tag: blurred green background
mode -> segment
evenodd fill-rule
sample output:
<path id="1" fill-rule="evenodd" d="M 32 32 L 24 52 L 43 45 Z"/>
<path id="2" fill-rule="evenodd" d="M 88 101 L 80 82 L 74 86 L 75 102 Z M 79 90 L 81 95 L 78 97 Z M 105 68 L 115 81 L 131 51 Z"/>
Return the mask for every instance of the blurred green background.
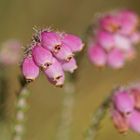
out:
<path id="1" fill-rule="evenodd" d="M 0 43 L 10 38 L 15 38 L 20 39 L 24 46 L 29 43 L 33 32 L 32 26 L 47 27 L 51 26 L 57 29 L 68 32 L 76 34 L 81 36 L 93 19 L 98 13 L 114 9 L 123 8 L 130 8 L 134 10 L 140 14 L 140 0 L 0 0 Z M 71 140 L 84 140 L 83 134 L 90 123 L 91 115 L 102 101 L 106 95 L 108 95 L 113 87 L 122 84 L 127 84 L 134 81 L 139 81 L 140 77 L 140 50 L 138 44 L 138 49 L 139 53 L 136 60 L 127 64 L 122 70 L 117 71 L 106 68 L 101 70 L 96 69 L 94 66 L 89 63 L 86 56 L 83 59 L 81 68 L 79 70 L 78 80 L 76 84 L 75 103 L 73 117 L 71 136 Z M 40 76 L 30 87 L 32 94 L 29 100 L 30 108 L 28 115 L 26 140 L 55 140 L 59 121 L 60 120 L 62 105 L 61 103 L 63 99 L 64 93 L 63 89 L 56 88 L 50 84 L 46 79 L 44 75 L 41 74 Z M 133 140 L 131 139 L 138 140 L 140 136 L 131 132 L 126 135 L 120 135 L 115 129 L 112 124 L 110 120 L 110 116 L 108 115 L 103 122 L 100 130 L 98 133 L 97 140 L 113 140 Z M 18 64 L 16 67 L 14 66 L 8 68 L 7 73 L 9 77 L 9 82 L 11 83 L 9 89 L 10 93 L 8 99 L 7 112 L 9 120 L 12 116 L 12 113 L 14 109 L 15 93 L 19 87 L 17 77 L 20 73 Z M 0 125 L 0 140 L 8 140 L 8 125 Z"/>

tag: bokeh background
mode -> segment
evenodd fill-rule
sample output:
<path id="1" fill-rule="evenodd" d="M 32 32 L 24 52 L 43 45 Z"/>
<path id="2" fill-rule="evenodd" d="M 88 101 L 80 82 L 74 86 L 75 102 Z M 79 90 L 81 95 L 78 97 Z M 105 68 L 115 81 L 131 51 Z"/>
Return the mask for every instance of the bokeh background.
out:
<path id="1" fill-rule="evenodd" d="M 8 39 L 13 38 L 17 38 L 25 45 L 29 43 L 33 32 L 33 26 L 43 27 L 47 27 L 51 26 L 57 29 L 68 32 L 76 34 L 81 36 L 93 19 L 99 13 L 110 10 L 114 9 L 123 8 L 129 8 L 134 10 L 140 14 L 140 0 L 0 0 L 0 41 L 1 43 Z M 73 120 L 71 128 L 71 140 L 85 140 L 83 135 L 90 122 L 92 114 L 100 104 L 104 98 L 104 97 L 108 95 L 115 86 L 122 84 L 127 84 L 130 82 L 140 81 L 140 50 L 138 45 L 138 49 L 139 53 L 136 60 L 127 64 L 123 69 L 117 71 L 113 70 L 107 68 L 100 70 L 96 68 L 88 62 L 86 55 L 85 55 L 80 68 L 79 69 L 78 81 L 76 83 L 75 104 L 73 112 Z M 29 99 L 30 109 L 27 115 L 28 115 L 26 138 L 26 140 L 57 140 L 56 135 L 61 114 L 63 97 L 65 93 L 64 93 L 63 89 L 56 88 L 50 84 L 46 79 L 44 75 L 41 75 L 30 87 L 32 94 Z M 9 127 L 8 123 L 12 116 L 14 109 L 14 103 L 16 98 L 15 93 L 19 87 L 17 77 L 20 73 L 19 65 L 11 66 L 12 67 L 7 68 L 7 72 L 9 84 L 9 95 L 7 101 L 7 105 L 6 109 L 7 113 L 7 121 L 4 123 L 0 122 L 0 140 L 9 140 Z M 100 129 L 98 133 L 97 140 L 112 140 L 110 139 L 119 140 L 138 140 L 140 136 L 131 132 L 126 135 L 121 135 L 117 132 L 113 126 L 109 115 L 107 115 L 102 124 Z"/>

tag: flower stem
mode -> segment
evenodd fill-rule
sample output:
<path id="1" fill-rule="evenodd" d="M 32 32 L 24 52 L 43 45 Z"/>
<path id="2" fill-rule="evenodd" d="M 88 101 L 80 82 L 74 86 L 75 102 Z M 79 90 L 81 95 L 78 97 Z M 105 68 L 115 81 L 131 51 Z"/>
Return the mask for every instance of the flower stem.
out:
<path id="1" fill-rule="evenodd" d="M 73 82 L 73 80 L 71 80 L 70 76 L 67 82 L 64 87 L 64 92 L 65 90 L 64 97 L 62 105 L 63 106 L 62 109 L 61 120 L 58 128 L 58 132 L 56 138 L 58 140 L 70 140 L 71 125 L 72 123 L 73 118 L 72 114 L 73 116 L 73 111 L 75 100 L 75 86 Z"/>
<path id="2" fill-rule="evenodd" d="M 29 97 L 30 93 L 27 87 L 28 83 L 22 78 L 20 80 L 21 87 L 17 95 L 16 109 L 15 122 L 14 127 L 12 140 L 22 140 L 24 135 L 25 130 L 25 126 L 26 114 L 28 108 L 27 99 Z"/>
<path id="3" fill-rule="evenodd" d="M 63 110 L 62 108 L 61 120 L 59 125 L 58 132 L 56 138 L 56 140 L 70 140 L 70 133 L 73 116 L 72 117 L 73 111 L 73 110 L 75 102 L 75 96 L 76 88 L 75 84 L 78 78 L 78 74 L 79 72 L 77 69 L 72 75 L 68 75 L 68 79 L 64 87 L 64 92 L 65 92 L 62 106 Z M 85 54 L 86 54 L 86 48 L 85 46 L 83 50 L 84 51 L 82 51 L 76 56 L 78 67 L 81 67 L 81 63 L 83 59 Z M 86 43 L 87 41 L 87 40 L 89 36 L 90 33 L 91 35 L 91 28 L 92 26 L 90 25 L 83 34 L 83 36 L 81 37 Z M 86 46 L 86 44 L 84 45 Z"/>
<path id="4" fill-rule="evenodd" d="M 94 140 L 97 134 L 97 132 L 100 126 L 102 120 L 105 116 L 110 103 L 110 100 L 111 96 L 108 96 L 103 102 L 97 109 L 93 115 L 91 122 L 86 134 L 85 139 L 88 140 Z"/>

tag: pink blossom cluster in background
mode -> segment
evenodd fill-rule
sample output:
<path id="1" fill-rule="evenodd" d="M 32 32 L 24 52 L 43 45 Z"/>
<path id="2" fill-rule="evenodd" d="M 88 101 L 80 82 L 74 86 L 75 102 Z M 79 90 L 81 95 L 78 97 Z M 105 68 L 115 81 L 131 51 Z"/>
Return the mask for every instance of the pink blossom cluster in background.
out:
<path id="1" fill-rule="evenodd" d="M 137 85 L 133 85 L 127 88 L 118 88 L 118 89 L 114 91 L 112 98 L 112 103 L 113 105 L 111 110 L 112 118 L 114 124 L 119 131 L 119 132 L 123 133 L 128 131 L 128 129 L 130 129 L 138 133 L 140 133 L 140 84 L 135 84 Z"/>
<path id="2" fill-rule="evenodd" d="M 73 73 L 76 68 L 77 70 L 77 66 L 76 61 L 74 57 L 74 54 L 82 50 L 83 46 L 84 46 L 82 40 L 78 37 L 74 35 L 70 34 L 63 33 L 47 30 L 39 31 L 38 36 L 34 37 L 37 38 L 35 42 L 33 43 L 32 43 L 31 47 L 26 55 L 22 63 L 22 71 L 24 76 L 27 81 L 31 81 L 38 77 L 39 73 L 39 70 L 43 71 L 43 72 L 51 83 L 57 86 L 61 86 L 64 84 L 65 76 L 64 71 L 68 72 Z"/>
<path id="3" fill-rule="evenodd" d="M 21 47 L 22 47 L 20 42 L 18 40 L 14 39 L 9 39 L 11 40 L 8 40 L 1 44 L 0 51 L 0 64 L 7 66 L 8 65 L 18 64 L 20 59 L 21 51 Z"/>
<path id="4" fill-rule="evenodd" d="M 136 57 L 136 47 L 135 49 L 136 44 L 140 42 L 140 33 L 138 30 L 138 26 L 139 22 L 138 19 L 138 15 L 132 11 L 128 10 L 122 10 L 118 11 L 114 11 L 110 13 L 107 13 L 100 17 L 97 22 L 98 25 L 93 34 L 90 38 L 89 44 L 88 55 L 92 63 L 99 67 L 103 67 L 107 65 L 108 66 L 115 69 L 118 69 L 123 67 L 126 61 L 131 60 Z"/>

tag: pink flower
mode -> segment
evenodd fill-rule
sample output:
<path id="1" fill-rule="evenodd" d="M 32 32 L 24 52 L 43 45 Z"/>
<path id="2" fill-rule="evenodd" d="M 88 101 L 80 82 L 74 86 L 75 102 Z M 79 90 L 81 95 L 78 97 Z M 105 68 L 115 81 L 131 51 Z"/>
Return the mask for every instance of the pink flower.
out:
<path id="1" fill-rule="evenodd" d="M 40 41 L 42 46 L 47 49 L 53 52 L 58 52 L 60 50 L 62 42 L 61 41 L 61 35 L 60 37 L 59 33 L 52 31 L 43 31 L 42 33 L 41 31 L 40 37 Z"/>
<path id="2" fill-rule="evenodd" d="M 78 52 L 82 50 L 84 46 L 84 45 L 81 39 L 77 36 L 70 34 L 65 34 L 63 38 L 62 42 L 68 46 L 70 47 L 68 48 L 70 48 L 72 52 Z"/>
<path id="3" fill-rule="evenodd" d="M 53 53 L 56 58 L 62 61 L 68 61 L 73 58 L 73 54 L 71 50 L 67 45 L 63 44 L 62 44 L 60 49 L 57 53 Z"/>
<path id="4" fill-rule="evenodd" d="M 132 44 L 131 43 L 130 39 L 129 38 L 119 34 L 115 34 L 114 37 L 115 43 L 115 47 L 123 51 L 126 51 L 130 49 Z"/>
<path id="5" fill-rule="evenodd" d="M 123 90 L 119 89 L 121 90 L 117 90 L 113 96 L 112 98 L 114 105 L 118 111 L 119 111 L 125 115 L 127 116 L 128 115 L 132 113 L 134 109 L 134 99 L 129 95 L 128 91 Z"/>
<path id="6" fill-rule="evenodd" d="M 136 52 L 135 48 L 131 47 L 123 53 L 126 60 L 130 61 L 134 59 L 136 56 Z"/>
<path id="7" fill-rule="evenodd" d="M 135 107 L 136 109 L 140 109 L 140 85 L 136 85 L 138 86 L 132 86 L 130 89 L 131 96 L 134 98 L 135 103 Z"/>
<path id="8" fill-rule="evenodd" d="M 52 64 L 52 61 L 53 57 L 51 52 L 43 48 L 40 44 L 37 44 L 33 46 L 32 53 L 33 59 L 37 66 L 38 66 L 45 69 Z"/>
<path id="9" fill-rule="evenodd" d="M 34 80 L 38 77 L 39 73 L 39 68 L 34 62 L 32 58 L 33 57 L 27 56 L 23 59 L 22 66 L 22 72 L 26 80 L 29 82 Z"/>
<path id="10" fill-rule="evenodd" d="M 90 47 L 89 46 L 88 52 L 88 56 L 92 63 L 100 67 L 101 67 L 106 65 L 107 57 L 106 53 L 105 52 L 102 48 L 101 46 L 100 48 L 100 46 L 96 44 L 94 45 Z"/>
<path id="11" fill-rule="evenodd" d="M 127 119 L 118 111 L 116 110 L 111 110 L 111 114 L 112 120 L 116 128 L 120 133 L 124 133 L 128 131 L 129 128 Z"/>
<path id="12" fill-rule="evenodd" d="M 62 62 L 62 66 L 63 70 L 68 72 L 72 73 L 76 70 L 78 66 L 77 67 L 76 61 L 73 57 L 69 62 Z"/>
<path id="13" fill-rule="evenodd" d="M 116 17 L 118 16 L 116 16 L 112 14 L 113 15 L 109 14 L 107 15 L 106 15 L 99 19 L 99 24 L 101 28 L 102 29 L 103 29 L 109 32 L 116 32 L 120 27 L 120 20 Z"/>
<path id="14" fill-rule="evenodd" d="M 130 35 L 130 39 L 133 44 L 138 44 L 140 41 L 140 32 L 136 31 L 138 32 L 134 32 Z"/>
<path id="15" fill-rule="evenodd" d="M 20 58 L 21 48 L 21 44 L 18 40 L 12 39 L 10 40 L 8 40 L 2 44 L 0 51 L 0 63 L 4 65 L 9 65 L 18 64 Z"/>
<path id="16" fill-rule="evenodd" d="M 95 26 L 93 27 L 97 27 L 90 35 L 91 35 L 89 38 L 89 42 L 93 42 L 95 44 L 99 44 L 100 46 L 100 50 L 105 53 L 107 60 L 106 65 L 110 67 L 115 69 L 122 68 L 125 64 L 128 61 L 133 60 L 136 56 L 136 50 L 135 45 L 140 42 L 140 33 L 138 29 L 138 17 L 133 11 L 127 10 L 120 10 L 116 11 L 104 14 L 103 16 L 99 17 L 99 19 L 97 22 L 97 26 L 94 24 Z M 94 55 L 91 54 L 89 50 L 91 50 L 92 53 L 92 48 L 89 48 L 88 51 L 88 55 L 92 63 L 96 64 L 97 60 L 95 60 L 99 54 L 96 54 L 96 51 L 93 51 Z M 104 58 L 102 57 L 98 57 L 98 58 L 98 60 L 102 60 L 100 58 Z M 91 43 L 89 43 L 89 47 L 91 47 Z"/>
<path id="17" fill-rule="evenodd" d="M 119 69 L 123 67 L 125 62 L 125 59 L 123 54 L 120 50 L 113 48 L 115 49 L 113 49 L 108 53 L 107 64 L 111 67 L 115 69 Z"/>
<path id="18" fill-rule="evenodd" d="M 134 32 L 138 24 L 138 18 L 137 14 L 132 11 L 128 10 L 123 10 L 119 12 L 118 13 L 117 15 L 120 21 L 121 25 L 121 26 L 119 30 L 119 32 L 123 34 L 128 35 Z"/>
<path id="19" fill-rule="evenodd" d="M 121 130 L 123 133 L 123 130 L 126 131 L 129 129 L 130 129 L 138 133 L 140 133 L 140 84 L 138 83 L 139 84 L 134 84 L 124 88 L 125 87 L 122 87 L 118 89 L 115 90 L 112 96 L 111 114 L 112 116 L 113 122 L 119 131 Z"/>
<path id="20" fill-rule="evenodd" d="M 55 85 L 60 86 L 64 85 L 63 84 L 62 82 L 61 85 L 57 85 L 59 84 L 56 82 L 61 82 L 59 80 L 64 77 L 64 72 L 60 63 L 54 58 L 53 57 L 53 61 L 52 65 L 51 65 L 45 70 L 44 71 L 45 75 L 49 78 L 47 79 L 51 79 L 49 80 L 55 83 Z M 64 80 L 63 81 L 64 83 Z"/>
<path id="21" fill-rule="evenodd" d="M 27 49 L 25 53 L 26 53 L 27 56 L 30 55 L 30 58 L 26 57 L 23 61 L 22 66 L 22 70 L 24 77 L 28 80 L 33 80 L 38 76 L 37 74 L 37 69 L 39 72 L 39 68 L 45 74 L 48 79 L 49 82 L 56 86 L 61 87 L 63 86 L 65 79 L 65 75 L 64 71 L 72 73 L 77 69 L 76 59 L 74 58 L 74 54 L 79 51 L 83 48 L 83 44 L 81 39 L 78 37 L 74 35 L 70 34 L 64 34 L 64 33 L 46 30 L 42 30 L 36 35 L 34 35 L 34 39 L 32 43 L 31 42 L 31 47 Z M 32 73 L 35 71 L 36 73 Z"/>
<path id="22" fill-rule="evenodd" d="M 115 45 L 114 38 L 113 34 L 110 33 L 105 31 L 99 31 L 97 34 L 96 38 L 98 43 L 106 50 L 108 50 L 112 49 Z"/>
<path id="23" fill-rule="evenodd" d="M 57 87 L 63 87 L 63 86 L 65 79 L 65 75 L 64 74 L 60 77 L 59 77 L 55 80 L 52 78 L 50 78 L 47 76 L 49 82 L 56 86 Z"/>
<path id="24" fill-rule="evenodd" d="M 138 111 L 134 111 L 130 116 L 128 119 L 129 125 L 130 128 L 134 131 L 138 133 L 140 133 L 140 112 Z"/>

